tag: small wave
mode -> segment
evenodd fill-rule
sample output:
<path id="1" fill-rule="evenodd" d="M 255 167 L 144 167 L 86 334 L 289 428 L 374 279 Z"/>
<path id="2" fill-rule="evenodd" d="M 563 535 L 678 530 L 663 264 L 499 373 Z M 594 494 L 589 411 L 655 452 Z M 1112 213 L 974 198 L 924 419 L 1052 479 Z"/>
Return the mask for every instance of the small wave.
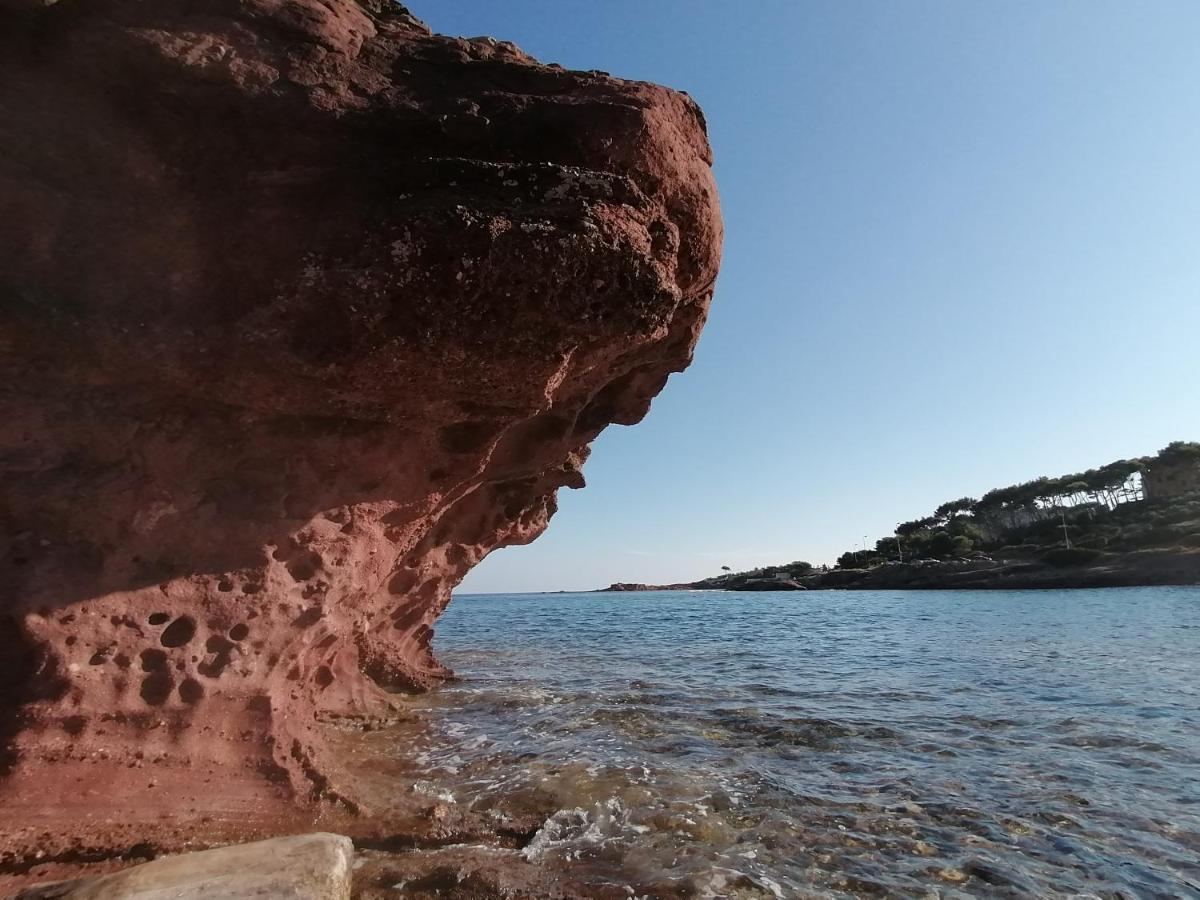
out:
<path id="1" fill-rule="evenodd" d="M 593 856 L 604 847 L 628 834 L 642 834 L 649 829 L 631 824 L 628 810 L 616 797 L 595 804 L 590 811 L 579 808 L 559 810 L 549 817 L 521 853 L 530 862 L 541 860 L 551 854 L 563 854 L 569 858 L 578 859 L 585 855 Z"/>

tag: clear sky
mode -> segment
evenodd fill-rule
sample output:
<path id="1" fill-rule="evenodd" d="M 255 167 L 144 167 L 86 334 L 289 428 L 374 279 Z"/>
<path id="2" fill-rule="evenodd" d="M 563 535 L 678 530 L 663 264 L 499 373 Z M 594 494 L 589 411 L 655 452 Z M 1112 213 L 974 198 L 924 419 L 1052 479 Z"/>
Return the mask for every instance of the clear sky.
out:
<path id="1" fill-rule="evenodd" d="M 440 33 L 507 38 L 544 61 L 662 83 L 691 92 L 707 113 L 726 222 L 726 249 L 716 300 L 693 367 L 671 381 L 642 425 L 605 431 L 587 466 L 588 489 L 560 492 L 560 510 L 547 534 L 529 547 L 497 551 L 467 577 L 462 592 L 587 589 L 617 581 L 673 582 L 795 558 L 820 563 L 950 499 L 1042 475 L 1058 475 L 1200 437 L 1200 2 L 1053 2 L 793 0 L 412 0 L 409 7 Z"/>

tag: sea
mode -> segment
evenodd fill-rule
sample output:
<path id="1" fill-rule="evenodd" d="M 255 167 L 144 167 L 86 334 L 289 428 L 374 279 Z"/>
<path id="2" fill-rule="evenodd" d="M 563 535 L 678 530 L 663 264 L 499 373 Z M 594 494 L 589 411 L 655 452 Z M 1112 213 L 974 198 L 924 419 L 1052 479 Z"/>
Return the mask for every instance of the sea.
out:
<path id="1" fill-rule="evenodd" d="M 1200 587 L 1043 591 L 890 591 L 566 593 L 456 596 L 438 625 L 434 648 L 460 679 L 418 700 L 427 735 L 417 756 L 430 790 L 467 809 L 536 808 L 545 819 L 515 853 L 578 884 L 623 888 L 629 897 L 1200 897 Z"/>

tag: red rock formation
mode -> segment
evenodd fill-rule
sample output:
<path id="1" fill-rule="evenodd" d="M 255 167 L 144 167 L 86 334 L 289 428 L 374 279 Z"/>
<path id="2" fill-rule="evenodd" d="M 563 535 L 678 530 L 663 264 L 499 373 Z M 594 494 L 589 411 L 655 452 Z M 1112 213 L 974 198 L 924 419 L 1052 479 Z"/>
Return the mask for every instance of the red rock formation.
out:
<path id="1" fill-rule="evenodd" d="M 547 525 L 559 486 L 579 487 L 588 444 L 608 423 L 637 423 L 669 374 L 687 366 L 711 296 L 722 234 L 702 113 L 687 96 L 647 84 L 541 65 L 505 41 L 439 37 L 388 0 L 0 0 L 0 532 L 0 679 L 5 751 L 0 796 L 10 846 L 48 814 L 125 817 L 145 808 L 178 816 L 248 815 L 269 797 L 328 796 L 330 763 L 312 723 L 319 712 L 366 712 L 385 693 L 422 688 L 448 673 L 429 652 L 433 624 L 460 578 L 491 549 L 533 540 Z"/>

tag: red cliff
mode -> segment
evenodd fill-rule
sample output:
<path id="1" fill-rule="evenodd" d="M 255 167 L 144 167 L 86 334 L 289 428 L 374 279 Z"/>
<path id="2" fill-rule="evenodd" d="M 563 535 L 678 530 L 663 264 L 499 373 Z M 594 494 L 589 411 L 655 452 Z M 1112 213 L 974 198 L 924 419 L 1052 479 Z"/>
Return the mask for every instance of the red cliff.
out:
<path id="1" fill-rule="evenodd" d="M 0 653 L 0 845 L 11 857 L 56 843 L 58 830 L 142 836 L 185 820 L 246 820 L 272 805 L 334 799 L 332 755 L 315 723 L 324 716 L 371 713 L 395 693 L 425 688 L 448 673 L 429 652 L 433 626 L 455 583 L 490 550 L 535 539 L 554 512 L 557 488 L 580 487 L 588 445 L 607 424 L 638 422 L 670 373 L 685 368 L 705 317 L 719 260 L 721 226 L 703 117 L 688 96 L 652 85 L 540 64 L 506 41 L 439 37 L 388 0 L 0 0 Z"/>

